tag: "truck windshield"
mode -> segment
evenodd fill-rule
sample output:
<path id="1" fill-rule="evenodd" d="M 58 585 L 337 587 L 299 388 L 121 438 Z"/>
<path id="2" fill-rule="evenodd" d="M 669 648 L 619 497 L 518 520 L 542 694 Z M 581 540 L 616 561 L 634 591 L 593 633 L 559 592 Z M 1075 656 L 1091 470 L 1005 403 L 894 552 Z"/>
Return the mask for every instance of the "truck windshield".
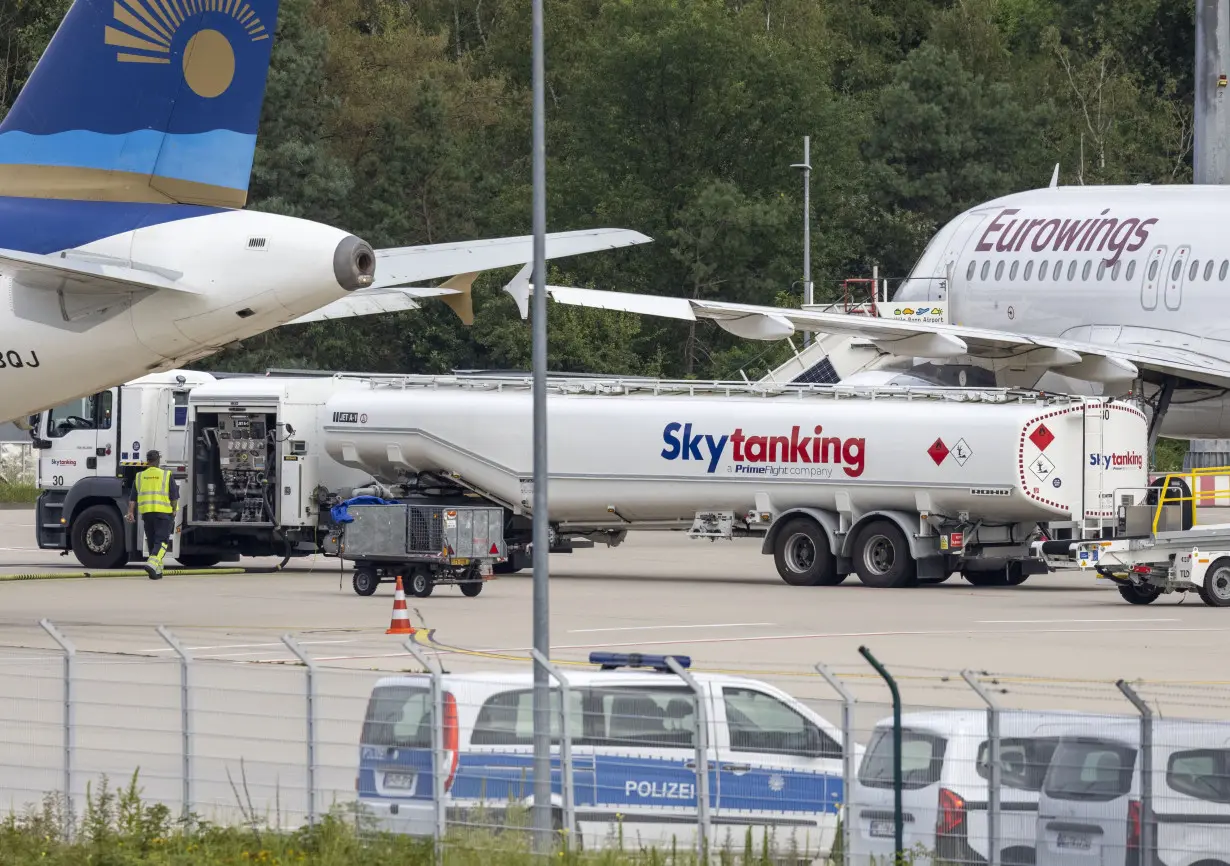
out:
<path id="1" fill-rule="evenodd" d="M 79 398 L 49 410 L 47 428 L 45 434 L 47 438 L 59 438 L 74 430 L 111 429 L 113 396 L 110 390 L 83 398 Z"/>
<path id="2" fill-rule="evenodd" d="M 431 702 L 430 693 L 427 689 L 410 686 L 389 686 L 375 689 L 369 701 L 361 737 L 361 745 L 409 748 L 431 748 Z"/>

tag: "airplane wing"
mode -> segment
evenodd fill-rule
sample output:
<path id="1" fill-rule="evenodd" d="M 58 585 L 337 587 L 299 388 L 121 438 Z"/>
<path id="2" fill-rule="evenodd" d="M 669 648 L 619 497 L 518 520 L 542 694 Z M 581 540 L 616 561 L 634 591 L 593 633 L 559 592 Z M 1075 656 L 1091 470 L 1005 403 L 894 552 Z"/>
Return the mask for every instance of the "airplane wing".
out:
<path id="1" fill-rule="evenodd" d="M 455 289 L 421 287 L 400 287 L 402 288 L 359 289 L 349 295 L 290 322 L 287 324 L 300 324 L 361 316 L 398 312 L 418 309 L 421 305 L 416 301 L 425 298 L 460 294 Z"/>
<path id="2" fill-rule="evenodd" d="M 994 369 L 1038 368 L 1076 379 L 1102 383 L 1126 383 L 1141 377 L 1155 380 L 1164 375 L 1219 388 L 1230 388 L 1230 363 L 1198 351 L 1160 344 L 1150 332 L 1124 333 L 1114 345 L 1077 340 L 1026 335 L 997 330 L 918 322 L 861 315 L 643 295 L 565 287 L 547 286 L 548 295 L 558 303 L 688 320 L 710 319 L 729 332 L 746 338 L 766 340 L 784 339 L 801 330 L 861 338 L 887 354 L 936 360 L 975 359 Z M 506 288 L 516 296 L 515 281 Z"/>
<path id="3" fill-rule="evenodd" d="M 375 279 L 372 288 L 401 286 L 420 281 L 524 264 L 533 259 L 532 236 L 505 238 L 378 250 Z M 631 230 L 604 228 L 598 229 L 548 233 L 546 239 L 546 258 L 553 259 L 651 242 L 651 238 Z"/>

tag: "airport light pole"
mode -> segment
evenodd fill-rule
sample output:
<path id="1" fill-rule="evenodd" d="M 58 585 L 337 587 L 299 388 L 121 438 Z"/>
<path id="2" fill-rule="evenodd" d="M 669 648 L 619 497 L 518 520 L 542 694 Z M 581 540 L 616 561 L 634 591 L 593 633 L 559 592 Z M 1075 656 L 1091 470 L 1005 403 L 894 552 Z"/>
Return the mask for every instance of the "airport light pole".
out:
<path id="1" fill-rule="evenodd" d="M 802 163 L 792 165 L 791 168 L 801 169 L 803 173 L 804 189 L 803 257 L 804 261 L 804 305 L 811 305 L 814 301 L 811 274 L 810 227 L 810 136 L 804 136 L 804 155 Z M 804 332 L 803 339 L 804 349 L 810 345 L 812 336 L 811 332 Z"/>
<path id="2" fill-rule="evenodd" d="M 532 180 L 533 282 L 532 324 L 533 438 L 532 547 L 533 588 L 533 644 L 539 658 L 550 659 L 548 561 L 550 541 L 547 499 L 547 398 L 546 387 L 547 341 L 545 279 L 546 187 L 545 143 L 545 84 L 543 0 L 532 0 Z M 540 853 L 547 853 L 551 843 L 550 671 L 536 659 L 533 664 L 533 818 L 535 849 Z"/>

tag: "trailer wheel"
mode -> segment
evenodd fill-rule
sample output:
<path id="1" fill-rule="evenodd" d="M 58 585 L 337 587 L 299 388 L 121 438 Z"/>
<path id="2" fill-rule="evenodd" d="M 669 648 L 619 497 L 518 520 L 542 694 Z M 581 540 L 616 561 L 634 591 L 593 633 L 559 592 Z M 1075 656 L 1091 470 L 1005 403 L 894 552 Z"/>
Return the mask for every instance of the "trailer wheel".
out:
<path id="1" fill-rule="evenodd" d="M 1147 605 L 1158 599 L 1163 592 L 1160 588 L 1149 586 L 1139 586 L 1127 584 L 1120 584 L 1117 591 L 1125 601 L 1135 605 Z"/>
<path id="2" fill-rule="evenodd" d="M 466 597 L 472 598 L 478 596 L 482 591 L 485 583 L 480 579 L 466 581 L 459 584 L 462 594 Z"/>
<path id="3" fill-rule="evenodd" d="M 430 572 L 425 569 L 416 569 L 410 573 L 408 585 L 405 588 L 414 596 L 420 598 L 427 598 L 432 594 L 434 587 L 434 581 Z"/>
<path id="4" fill-rule="evenodd" d="M 380 582 L 375 570 L 369 566 L 355 568 L 351 584 L 357 595 L 366 597 L 375 594 Z"/>
<path id="5" fill-rule="evenodd" d="M 99 504 L 84 509 L 73 521 L 71 528 L 71 541 L 73 553 L 83 567 L 96 569 L 112 569 L 125 565 L 128 561 L 123 520 L 113 505 Z"/>
<path id="6" fill-rule="evenodd" d="M 806 517 L 799 517 L 788 521 L 777 534 L 774 546 L 774 561 L 779 574 L 786 583 L 793 586 L 831 586 L 840 584 L 847 576 L 837 573 L 835 559 L 831 552 L 826 534 L 816 522 Z"/>
<path id="7" fill-rule="evenodd" d="M 910 552 L 908 542 L 904 534 L 896 524 L 887 520 L 875 520 L 865 526 L 859 533 L 855 542 L 853 559 L 860 581 L 869 587 L 884 588 L 898 588 L 910 585 L 916 579 L 917 565 Z"/>
<path id="8" fill-rule="evenodd" d="M 1206 605 L 1219 607 L 1230 606 L 1230 558 L 1223 558 L 1216 561 L 1211 565 L 1206 573 L 1203 585 L 1199 591 L 1200 597 Z"/>

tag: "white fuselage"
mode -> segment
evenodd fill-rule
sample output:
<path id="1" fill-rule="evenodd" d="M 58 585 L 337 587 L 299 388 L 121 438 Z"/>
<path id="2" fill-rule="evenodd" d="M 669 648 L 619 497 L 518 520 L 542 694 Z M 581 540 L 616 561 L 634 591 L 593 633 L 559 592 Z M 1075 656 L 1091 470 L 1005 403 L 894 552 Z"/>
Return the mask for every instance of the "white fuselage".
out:
<path id="1" fill-rule="evenodd" d="M 1197 365 L 1202 357 L 1230 362 L 1230 319 L 1226 299 L 1230 294 L 1230 255 L 1224 228 L 1230 215 L 1230 186 L 1141 186 L 1123 187 L 1060 187 L 1011 195 L 978 206 L 958 216 L 937 233 L 894 298 L 901 301 L 948 300 L 951 324 L 1145 350 L 1160 346 L 1184 352 Z M 1164 434 L 1197 437 L 1230 436 L 1230 405 L 1213 391 L 1177 399 L 1163 423 Z M 1082 384 L 1050 375 L 1039 383 L 1013 382 L 1080 392 Z"/>
<path id="2" fill-rule="evenodd" d="M 347 233 L 324 225 L 277 215 L 238 210 L 221 212 L 139 228 L 76 247 L 72 254 L 93 254 L 118 259 L 174 280 L 193 292 L 134 288 L 132 292 L 104 296 L 64 283 L 60 288 L 26 285 L 21 277 L 0 276 L 0 420 L 21 417 L 153 371 L 179 366 L 212 353 L 226 345 L 285 323 L 346 295 L 334 273 L 334 253 Z"/>

